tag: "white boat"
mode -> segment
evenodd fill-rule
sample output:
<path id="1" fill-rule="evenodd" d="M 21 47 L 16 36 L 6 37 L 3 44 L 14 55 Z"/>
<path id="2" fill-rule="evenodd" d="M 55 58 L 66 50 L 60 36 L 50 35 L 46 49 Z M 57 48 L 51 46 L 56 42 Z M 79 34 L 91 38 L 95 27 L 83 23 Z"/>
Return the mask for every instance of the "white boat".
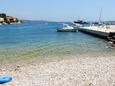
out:
<path id="1" fill-rule="evenodd" d="M 79 30 L 75 27 L 70 26 L 67 24 L 63 24 L 63 28 L 59 29 L 57 29 L 57 32 L 77 32 Z"/>

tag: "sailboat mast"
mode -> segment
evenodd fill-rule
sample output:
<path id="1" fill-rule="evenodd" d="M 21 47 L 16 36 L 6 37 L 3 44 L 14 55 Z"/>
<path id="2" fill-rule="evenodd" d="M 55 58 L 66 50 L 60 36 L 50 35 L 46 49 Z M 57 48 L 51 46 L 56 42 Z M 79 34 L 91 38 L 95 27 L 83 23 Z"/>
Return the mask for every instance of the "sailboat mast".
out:
<path id="1" fill-rule="evenodd" d="M 100 23 L 101 23 L 102 13 L 102 8 L 100 11 L 99 22 Z"/>

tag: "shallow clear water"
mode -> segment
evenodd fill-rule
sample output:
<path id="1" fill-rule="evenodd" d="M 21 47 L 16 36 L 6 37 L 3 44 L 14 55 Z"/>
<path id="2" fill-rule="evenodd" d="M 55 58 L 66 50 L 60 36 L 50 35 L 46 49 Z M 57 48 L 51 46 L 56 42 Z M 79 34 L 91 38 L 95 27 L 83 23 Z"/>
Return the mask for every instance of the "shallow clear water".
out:
<path id="1" fill-rule="evenodd" d="M 73 32 L 66 33 L 62 33 L 56 32 L 56 29 L 62 27 L 62 23 L 54 23 L 56 22 L 48 23 L 42 23 L 35 21 L 30 21 L 32 22 L 27 21 L 22 24 L 16 25 L 10 25 L 0 26 L 0 57 L 1 59 L 12 58 L 18 58 L 16 59 L 23 57 L 34 57 L 44 55 L 64 55 L 69 54 L 73 55 L 74 54 L 91 53 L 95 52 L 98 53 L 103 52 L 101 53 L 114 52 L 115 50 L 115 48 L 114 47 L 110 47 L 112 46 L 106 42 L 106 40 L 91 36 L 92 35 L 85 34 L 80 32 L 72 33 Z"/>

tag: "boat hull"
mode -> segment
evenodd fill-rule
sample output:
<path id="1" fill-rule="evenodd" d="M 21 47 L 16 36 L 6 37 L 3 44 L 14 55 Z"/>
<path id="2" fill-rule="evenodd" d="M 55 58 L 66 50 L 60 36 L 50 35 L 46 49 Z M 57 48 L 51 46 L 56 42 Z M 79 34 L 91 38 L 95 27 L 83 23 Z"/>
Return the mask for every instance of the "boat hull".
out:
<path id="1" fill-rule="evenodd" d="M 57 29 L 57 32 L 78 32 L 78 30 L 76 29 Z"/>

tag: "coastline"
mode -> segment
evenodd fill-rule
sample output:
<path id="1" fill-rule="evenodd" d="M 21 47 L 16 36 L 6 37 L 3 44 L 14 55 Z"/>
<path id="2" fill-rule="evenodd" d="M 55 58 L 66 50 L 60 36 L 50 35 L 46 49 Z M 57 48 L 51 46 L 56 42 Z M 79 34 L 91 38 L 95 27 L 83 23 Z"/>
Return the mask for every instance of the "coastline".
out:
<path id="1" fill-rule="evenodd" d="M 3 57 L 3 59 L 1 56 L 0 60 L 0 64 L 1 62 L 0 67 L 10 66 L 8 65 L 12 66 L 16 66 L 17 65 L 18 67 L 18 63 L 20 66 L 21 64 L 25 65 L 30 62 L 30 64 L 32 60 L 33 61 L 37 63 L 39 62 L 42 63 L 40 62 L 45 63 L 43 62 L 48 63 L 54 61 L 58 61 L 65 60 L 80 58 L 84 57 L 85 58 L 89 57 L 91 58 L 106 57 L 104 58 L 114 57 L 115 55 L 114 51 L 109 52 L 105 51 L 107 52 L 79 52 L 79 55 L 78 53 L 74 54 L 76 53 L 72 53 L 68 52 L 63 54 L 62 53 L 58 54 L 60 53 L 55 54 L 57 53 L 53 54 L 55 53 L 51 54 L 52 53 L 48 54 L 37 54 L 37 52 L 33 53 L 29 55 L 27 54 L 16 56 L 14 54 L 14 58 L 13 55 L 9 57 L 8 58 L 8 54 L 7 57 Z"/>
<path id="2" fill-rule="evenodd" d="M 54 25 L 52 25 L 48 28 L 49 25 L 44 26 L 44 24 L 40 26 L 36 22 L 32 27 L 31 24 L 27 23 L 27 26 L 26 25 L 22 25 L 16 26 L 16 28 L 11 26 L 12 29 L 6 28 L 6 32 L 3 33 L 5 34 L 0 36 L 4 38 L 2 39 L 1 40 L 0 62 L 0 76 L 10 76 L 14 79 L 9 83 L 3 85 L 6 86 L 113 86 L 115 83 L 115 71 L 114 67 L 115 63 L 115 58 L 114 47 L 113 47 L 105 41 L 97 38 L 80 33 L 72 34 L 74 33 L 67 34 L 63 34 L 55 33 L 55 29 L 57 26 L 54 29 Z M 10 31 L 10 32 L 13 32 L 9 34 L 6 34 Z M 41 29 L 37 28 L 40 27 Z M 48 39 L 51 38 L 51 40 Z M 6 38 L 8 39 L 3 39 Z"/>
<path id="3" fill-rule="evenodd" d="M 85 54 L 83 55 L 67 55 L 53 56 L 48 56 L 36 58 L 28 59 L 28 60 L 13 64 L 6 67 L 2 67 L 3 69 L 4 70 L 0 70 L 1 72 L 1 76 L 4 75 L 9 75 L 13 77 L 13 81 L 4 85 L 5 86 L 44 86 L 83 86 L 114 86 L 115 84 L 115 59 L 114 54 L 101 54 L 99 55 L 93 54 L 91 55 Z M 53 57 L 55 58 L 52 58 Z"/>

